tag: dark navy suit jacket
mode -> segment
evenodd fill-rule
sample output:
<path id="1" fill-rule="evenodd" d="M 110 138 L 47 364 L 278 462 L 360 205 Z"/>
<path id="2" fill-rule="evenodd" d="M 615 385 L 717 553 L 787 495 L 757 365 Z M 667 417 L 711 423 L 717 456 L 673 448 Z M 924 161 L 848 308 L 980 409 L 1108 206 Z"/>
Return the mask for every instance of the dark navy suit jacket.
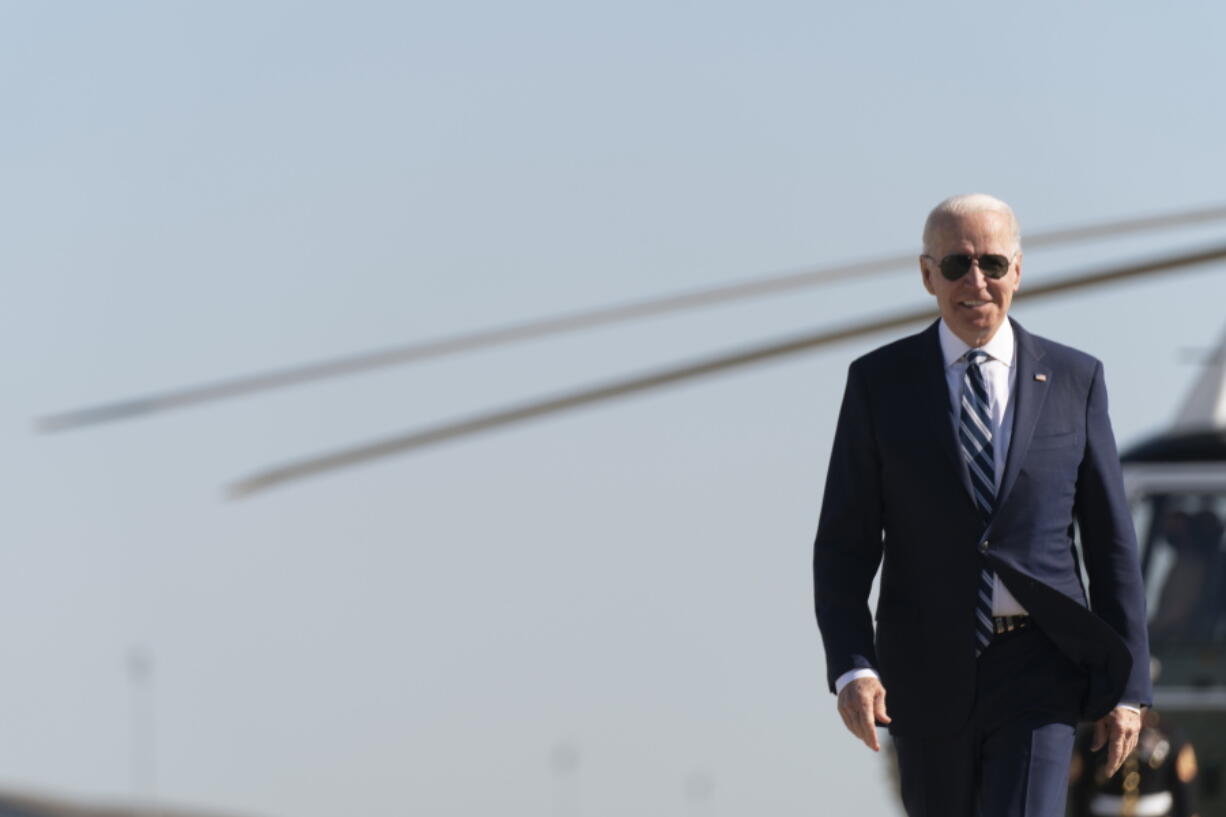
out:
<path id="1" fill-rule="evenodd" d="M 851 363 L 831 457 L 815 545 L 814 566 L 816 610 L 826 652 L 828 680 L 833 691 L 835 679 L 853 668 L 872 667 L 881 674 L 895 734 L 939 734 L 959 729 L 969 719 L 975 682 L 973 615 L 977 576 L 985 560 L 1059 649 L 1087 673 L 1089 685 L 1079 714 L 1092 721 L 1122 702 L 1151 703 L 1145 606 L 1134 531 L 1123 488 L 1100 362 L 1087 354 L 1030 334 L 1014 322 L 1016 338 L 1013 431 L 993 517 L 986 521 L 976 505 L 954 435 L 955 407 L 951 405 L 936 322 L 926 330 L 878 349 Z M 867 600 L 878 567 L 882 570 L 875 631 Z M 1089 588 L 1083 587 L 1074 541 L 1074 522 L 1079 530 Z"/>

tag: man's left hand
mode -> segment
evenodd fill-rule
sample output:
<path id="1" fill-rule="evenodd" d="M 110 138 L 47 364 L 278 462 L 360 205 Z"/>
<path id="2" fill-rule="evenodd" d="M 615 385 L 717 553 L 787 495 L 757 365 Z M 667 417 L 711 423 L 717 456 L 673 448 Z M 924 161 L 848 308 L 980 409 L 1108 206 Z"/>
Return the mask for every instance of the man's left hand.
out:
<path id="1" fill-rule="evenodd" d="M 1127 707 L 1117 707 L 1095 723 L 1091 751 L 1097 751 L 1107 744 L 1108 752 L 1106 767 L 1108 777 L 1114 775 L 1137 744 L 1141 723 L 1141 714 Z"/>

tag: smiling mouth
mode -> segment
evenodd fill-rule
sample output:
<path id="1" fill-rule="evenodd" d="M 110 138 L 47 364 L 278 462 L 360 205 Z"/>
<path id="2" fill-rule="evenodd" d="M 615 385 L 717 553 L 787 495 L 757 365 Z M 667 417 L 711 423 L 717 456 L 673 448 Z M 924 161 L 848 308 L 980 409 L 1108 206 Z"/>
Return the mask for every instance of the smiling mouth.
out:
<path id="1" fill-rule="evenodd" d="M 975 300 L 971 301 L 960 301 L 959 305 L 963 307 L 974 309 L 988 305 L 991 302 L 984 300 Z"/>

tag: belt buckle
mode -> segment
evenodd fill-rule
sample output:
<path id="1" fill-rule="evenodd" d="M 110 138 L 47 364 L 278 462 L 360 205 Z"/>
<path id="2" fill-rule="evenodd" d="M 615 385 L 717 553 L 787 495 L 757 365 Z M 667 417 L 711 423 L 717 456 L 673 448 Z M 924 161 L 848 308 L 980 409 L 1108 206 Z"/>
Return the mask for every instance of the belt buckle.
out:
<path id="1" fill-rule="evenodd" d="M 995 634 L 1000 635 L 1024 628 L 1028 623 L 1026 616 L 1012 616 L 994 616 L 993 621 Z"/>

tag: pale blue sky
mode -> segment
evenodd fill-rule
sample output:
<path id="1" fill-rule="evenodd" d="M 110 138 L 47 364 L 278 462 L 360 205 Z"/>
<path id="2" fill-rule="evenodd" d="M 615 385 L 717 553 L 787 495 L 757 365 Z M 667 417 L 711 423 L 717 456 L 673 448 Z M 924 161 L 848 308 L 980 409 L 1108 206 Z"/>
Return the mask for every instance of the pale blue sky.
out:
<path id="1" fill-rule="evenodd" d="M 690 811 L 705 815 L 894 814 L 878 760 L 843 732 L 827 693 L 810 600 L 809 551 L 843 374 L 849 361 L 887 336 L 322 478 L 238 504 L 221 500 L 221 485 L 260 466 L 413 428 L 477 409 L 753 341 L 926 302 L 915 271 L 858 282 L 60 436 L 33 435 L 33 417 L 85 403 L 564 310 L 650 296 L 767 272 L 914 250 L 926 210 L 950 193 L 985 190 L 1010 200 L 1028 231 L 1224 201 L 1221 4 L 1059 3 L 523 3 L 0 3 L 0 187 L 3 371 L 0 549 L 0 784 L 106 797 L 130 793 L 125 652 L 136 643 L 155 654 L 159 796 L 267 817 L 542 815 L 555 806 L 548 754 L 561 741 L 581 748 L 572 797 L 585 817 L 686 815 L 683 781 L 699 772 L 714 781 L 712 797 Z M 1211 346 L 1226 325 L 1226 279 L 1220 266 L 1014 310 L 1025 326 L 1104 358 L 1118 436 L 1125 443 L 1162 427 L 1195 374 L 1180 350 Z M 1028 281 L 1220 237 L 1219 227 L 1026 255 Z"/>

